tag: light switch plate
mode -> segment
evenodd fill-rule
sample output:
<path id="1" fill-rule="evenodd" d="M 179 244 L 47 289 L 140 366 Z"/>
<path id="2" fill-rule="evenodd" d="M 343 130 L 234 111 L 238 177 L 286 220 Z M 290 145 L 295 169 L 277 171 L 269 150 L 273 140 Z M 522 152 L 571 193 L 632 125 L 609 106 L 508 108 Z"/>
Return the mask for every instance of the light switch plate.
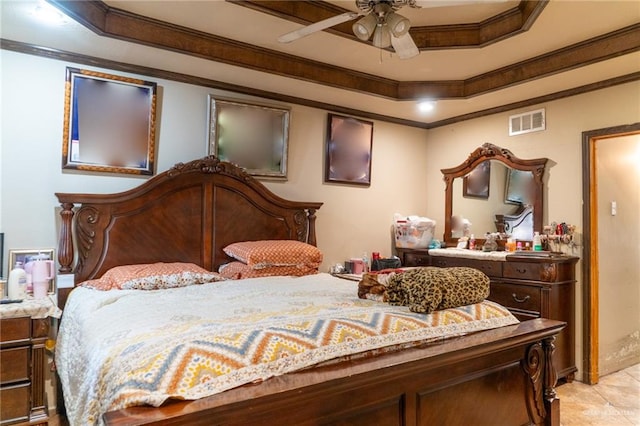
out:
<path id="1" fill-rule="evenodd" d="M 56 276 L 56 282 L 57 288 L 73 288 L 75 283 L 74 276 L 73 274 L 61 274 Z"/>
<path id="2" fill-rule="evenodd" d="M 611 204 L 611 214 L 612 216 L 616 216 L 617 212 L 617 203 L 616 201 L 612 201 Z"/>

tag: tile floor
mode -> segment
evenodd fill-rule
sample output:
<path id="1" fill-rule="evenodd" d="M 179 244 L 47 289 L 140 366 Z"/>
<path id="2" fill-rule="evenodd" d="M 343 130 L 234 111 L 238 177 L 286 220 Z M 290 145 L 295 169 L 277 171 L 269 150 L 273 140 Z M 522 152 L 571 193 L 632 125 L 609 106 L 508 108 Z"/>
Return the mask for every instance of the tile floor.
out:
<path id="1" fill-rule="evenodd" d="M 560 408 L 561 426 L 585 426 L 589 425 L 608 426 L 624 426 L 633 425 L 640 426 L 640 363 L 621 371 L 602 377 L 597 385 L 591 386 L 577 381 L 557 387 L 557 393 L 561 403 Z"/>
<path id="2" fill-rule="evenodd" d="M 624 370 L 602 377 L 597 385 L 591 386 L 575 381 L 569 384 L 560 385 L 556 390 L 561 402 L 560 416 L 561 420 L 561 426 L 627 426 L 631 425 L 640 426 L 640 363 Z M 51 426 L 68 426 L 66 418 L 54 415 L 49 424 Z"/>

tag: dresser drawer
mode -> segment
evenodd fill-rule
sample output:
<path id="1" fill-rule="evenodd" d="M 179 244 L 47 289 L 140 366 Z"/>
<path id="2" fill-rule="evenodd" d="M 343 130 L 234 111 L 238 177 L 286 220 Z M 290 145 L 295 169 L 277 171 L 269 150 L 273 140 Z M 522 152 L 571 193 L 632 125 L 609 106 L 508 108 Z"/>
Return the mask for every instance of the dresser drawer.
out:
<path id="1" fill-rule="evenodd" d="M 29 317 L 24 317 L 20 318 L 14 318 L 2 319 L 0 323 L 0 343 L 4 343 L 20 341 L 29 342 L 30 338 L 31 325 L 31 321 Z"/>
<path id="2" fill-rule="evenodd" d="M 491 277 L 502 277 L 502 262 L 496 261 L 485 261 L 473 259 L 460 258 L 432 257 L 432 265 L 439 267 L 468 267 L 480 270 L 487 275 Z"/>
<path id="3" fill-rule="evenodd" d="M 492 283 L 491 284 L 489 299 L 509 308 L 526 311 L 539 314 L 541 309 L 541 290 L 539 287 L 504 283 Z"/>
<path id="4" fill-rule="evenodd" d="M 506 278 L 511 278 L 549 282 L 555 282 L 558 278 L 558 268 L 557 264 L 551 263 L 538 263 L 516 262 L 505 262 L 503 272 L 503 276 Z"/>
<path id="5" fill-rule="evenodd" d="M 24 384 L 22 385 L 10 386 L 0 388 L 0 399 L 2 402 L 0 405 L 0 420 L 4 422 L 9 420 L 13 421 L 28 420 L 28 416 L 30 411 L 30 384 Z"/>
<path id="6" fill-rule="evenodd" d="M 14 383 L 16 382 L 29 380 L 29 358 L 30 346 L 20 347 L 0 350 L 0 384 Z"/>
<path id="7" fill-rule="evenodd" d="M 430 256 L 426 253 L 407 253 L 404 257 L 405 263 L 403 266 L 409 267 L 430 266 Z"/>

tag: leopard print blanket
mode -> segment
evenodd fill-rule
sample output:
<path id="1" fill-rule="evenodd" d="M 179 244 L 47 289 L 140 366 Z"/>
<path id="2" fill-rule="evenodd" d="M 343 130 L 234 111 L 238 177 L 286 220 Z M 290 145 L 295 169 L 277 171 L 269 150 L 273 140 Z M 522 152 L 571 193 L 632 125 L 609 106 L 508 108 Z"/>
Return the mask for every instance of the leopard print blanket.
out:
<path id="1" fill-rule="evenodd" d="M 371 298 L 390 303 L 392 305 L 408 306 L 412 312 L 423 313 L 429 313 L 438 310 L 468 305 L 481 302 L 489 296 L 489 278 L 483 273 L 477 269 L 462 267 L 447 268 L 428 267 L 412 269 L 399 273 L 388 274 L 383 281 L 374 276 L 365 275 L 359 285 L 359 298 Z"/>

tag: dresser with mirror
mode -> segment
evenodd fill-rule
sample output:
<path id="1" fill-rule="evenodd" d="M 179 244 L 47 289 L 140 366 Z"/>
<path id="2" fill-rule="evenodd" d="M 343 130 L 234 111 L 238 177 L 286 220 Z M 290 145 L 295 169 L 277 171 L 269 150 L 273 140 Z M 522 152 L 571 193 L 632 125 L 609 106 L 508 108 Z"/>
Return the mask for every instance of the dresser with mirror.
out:
<path id="1" fill-rule="evenodd" d="M 473 152 L 458 166 L 442 170 L 445 186 L 445 216 L 443 240 L 448 247 L 456 247 L 458 239 L 464 233 L 458 224 L 465 220 L 477 237 L 481 237 L 487 232 L 497 232 L 511 236 L 524 243 L 532 240 L 535 232 L 541 232 L 543 227 L 544 180 L 547 158 L 521 159 L 508 150 L 491 144 L 484 144 Z M 443 267 L 464 266 L 476 268 L 486 273 L 492 282 L 489 299 L 504 305 L 521 321 L 543 317 L 567 322 L 567 326 L 557 337 L 554 359 L 559 378 L 572 381 L 577 370 L 575 362 L 575 269 L 578 258 L 560 253 L 539 252 L 489 253 L 468 250 L 450 249 L 429 250 L 425 249 L 396 249 L 404 266 L 430 266 Z M 476 238 L 477 248 L 482 248 L 484 239 Z"/>

